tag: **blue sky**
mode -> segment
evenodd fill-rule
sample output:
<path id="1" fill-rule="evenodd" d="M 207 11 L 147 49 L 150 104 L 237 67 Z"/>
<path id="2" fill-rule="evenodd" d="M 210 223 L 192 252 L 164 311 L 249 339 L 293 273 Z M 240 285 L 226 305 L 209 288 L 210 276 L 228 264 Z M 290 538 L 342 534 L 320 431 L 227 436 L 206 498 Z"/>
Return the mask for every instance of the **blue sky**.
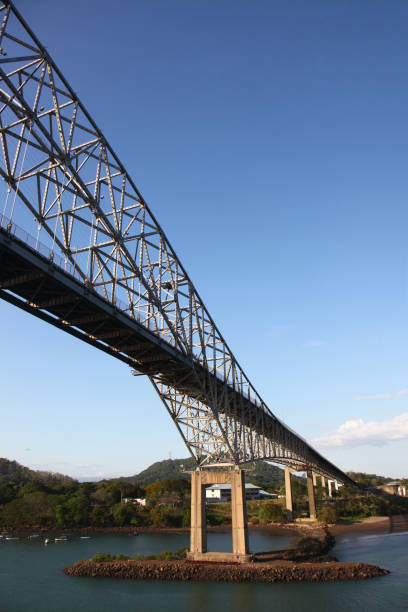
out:
<path id="1" fill-rule="evenodd" d="M 234 353 L 269 407 L 342 469 L 406 477 L 408 444 L 407 302 L 408 292 L 407 195 L 408 135 L 407 38 L 408 3 L 401 1 L 216 1 L 148 0 L 112 4 L 106 0 L 64 3 L 16 1 L 16 5 L 45 46 L 109 140 L 159 220 Z M 32 467 L 55 470 L 78 476 L 134 474 L 157 459 L 188 456 L 179 435 L 147 380 L 133 378 L 126 366 L 4 303 L 0 303 L 1 343 L 4 348 L 0 356 L 2 455 Z"/>

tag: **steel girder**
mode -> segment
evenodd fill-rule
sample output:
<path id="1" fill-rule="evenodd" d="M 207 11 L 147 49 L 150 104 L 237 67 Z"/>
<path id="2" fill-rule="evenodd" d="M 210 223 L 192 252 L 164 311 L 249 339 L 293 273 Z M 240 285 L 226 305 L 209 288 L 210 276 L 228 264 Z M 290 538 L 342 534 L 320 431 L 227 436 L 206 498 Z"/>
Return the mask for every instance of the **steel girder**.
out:
<path id="1" fill-rule="evenodd" d="M 146 366 L 141 372 L 148 375 L 198 464 L 238 464 L 267 458 L 285 464 L 303 465 L 325 475 L 347 482 L 347 476 L 322 457 L 301 438 L 276 418 L 253 387 L 222 336 L 163 231 L 119 159 L 90 115 L 44 48 L 11 2 L 4 0 L 0 4 L 0 175 L 3 179 L 4 204 L 0 214 L 0 226 L 42 254 L 85 286 L 179 352 L 190 364 L 190 372 L 180 382 L 180 373 L 161 369 L 157 362 L 150 369 Z"/>

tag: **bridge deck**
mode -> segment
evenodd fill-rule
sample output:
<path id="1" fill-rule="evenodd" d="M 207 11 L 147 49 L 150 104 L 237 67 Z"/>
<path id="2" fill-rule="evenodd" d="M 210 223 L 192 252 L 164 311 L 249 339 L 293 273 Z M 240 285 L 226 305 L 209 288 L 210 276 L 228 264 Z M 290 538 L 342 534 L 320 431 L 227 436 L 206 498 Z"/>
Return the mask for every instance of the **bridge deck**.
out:
<path id="1" fill-rule="evenodd" d="M 180 393 L 205 401 L 199 381 L 204 372 L 203 366 L 179 351 L 134 319 L 119 310 L 94 291 L 89 289 L 57 266 L 50 260 L 0 228 L 0 297 L 30 313 L 126 363 L 139 373 L 157 377 L 164 383 L 176 389 Z M 350 484 L 355 484 L 348 477 L 320 455 L 301 438 L 285 426 L 267 410 L 256 405 L 232 388 L 228 388 L 221 412 L 228 413 L 239 419 L 255 433 L 268 439 L 276 440 L 294 456 L 299 455 L 299 465 L 306 462 L 328 476 Z M 290 463 L 283 455 L 272 460 L 285 464 Z M 224 381 L 216 379 L 219 393 L 223 393 Z M 212 372 L 205 372 L 206 376 L 215 377 Z"/>

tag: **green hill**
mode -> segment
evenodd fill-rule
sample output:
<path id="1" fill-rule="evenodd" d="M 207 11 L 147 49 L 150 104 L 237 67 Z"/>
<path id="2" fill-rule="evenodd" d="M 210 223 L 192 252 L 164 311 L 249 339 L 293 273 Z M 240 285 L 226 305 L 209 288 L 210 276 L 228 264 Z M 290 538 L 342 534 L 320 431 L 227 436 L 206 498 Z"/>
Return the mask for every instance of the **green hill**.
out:
<path id="1" fill-rule="evenodd" d="M 53 482 L 57 481 L 65 483 L 72 482 L 76 482 L 71 477 L 57 473 L 42 471 L 32 470 L 22 465 L 15 461 L 11 461 L 4 458 L 0 458 L 0 482 L 5 483 L 11 483 L 20 485 L 30 482 L 37 481 L 48 482 L 53 481 Z"/>
<path id="2" fill-rule="evenodd" d="M 138 474 L 128 477 L 123 477 L 119 480 L 124 480 L 133 484 L 136 483 L 143 487 L 157 481 L 168 480 L 172 480 L 182 478 L 186 480 L 190 480 L 189 474 L 184 471 L 191 471 L 195 469 L 195 464 L 192 458 L 187 458 L 185 459 L 172 459 L 156 462 Z"/>
<path id="3" fill-rule="evenodd" d="M 195 469 L 195 464 L 192 458 L 187 458 L 183 459 L 170 459 L 157 462 L 153 464 L 138 474 L 130 477 L 120 479 L 143 486 L 162 480 L 170 480 L 182 478 L 189 481 L 190 477 L 189 473 Z M 256 483 L 263 487 L 274 486 L 284 483 L 284 473 L 282 469 L 264 462 L 257 462 L 247 468 L 246 481 Z"/>

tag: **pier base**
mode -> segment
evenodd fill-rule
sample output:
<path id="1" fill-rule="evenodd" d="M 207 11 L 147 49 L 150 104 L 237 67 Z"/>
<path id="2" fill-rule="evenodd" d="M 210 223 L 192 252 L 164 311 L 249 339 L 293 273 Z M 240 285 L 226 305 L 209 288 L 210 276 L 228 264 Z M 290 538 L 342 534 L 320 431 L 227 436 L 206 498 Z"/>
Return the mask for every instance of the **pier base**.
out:
<path id="1" fill-rule="evenodd" d="M 316 509 L 315 496 L 313 482 L 313 477 L 311 472 L 307 470 L 307 485 L 309 505 L 309 513 L 310 519 L 316 519 Z"/>
<path id="2" fill-rule="evenodd" d="M 191 522 L 190 551 L 186 557 L 191 560 L 201 560 L 224 562 L 229 561 L 248 562 L 250 558 L 249 550 L 245 487 L 245 473 L 241 470 L 237 469 L 229 471 L 207 471 L 197 470 L 192 473 L 191 488 Z M 233 553 L 219 553 L 207 552 L 206 514 L 205 509 L 205 486 L 213 484 L 231 484 L 232 533 Z"/>
<path id="3" fill-rule="evenodd" d="M 189 560 L 200 561 L 204 561 L 216 563 L 248 563 L 252 560 L 252 555 L 248 553 L 244 555 L 240 554 L 221 552 L 192 553 L 191 552 L 185 557 Z"/>
<path id="4" fill-rule="evenodd" d="M 191 484 L 191 520 L 190 543 L 190 553 L 195 554 L 204 554 L 207 550 L 206 518 L 205 507 L 205 494 L 202 479 L 202 472 L 198 471 L 192 473 Z"/>

